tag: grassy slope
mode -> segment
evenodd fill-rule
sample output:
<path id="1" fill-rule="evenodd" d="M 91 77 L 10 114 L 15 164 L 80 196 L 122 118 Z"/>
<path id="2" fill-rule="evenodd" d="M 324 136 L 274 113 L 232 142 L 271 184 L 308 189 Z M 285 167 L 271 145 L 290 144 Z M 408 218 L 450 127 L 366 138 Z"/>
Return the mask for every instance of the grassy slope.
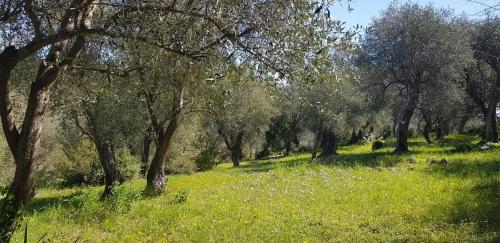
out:
<path id="1" fill-rule="evenodd" d="M 106 202 L 98 202 L 98 196 L 102 188 L 88 188 L 40 191 L 28 209 L 24 222 L 28 222 L 29 241 L 35 241 L 45 234 L 44 239 L 72 242 L 78 238 L 86 242 L 176 241 L 228 241 L 232 242 L 267 241 L 396 241 L 427 242 L 500 241 L 500 149 L 459 154 L 451 153 L 450 148 L 426 145 L 420 140 L 413 140 L 412 144 L 413 154 L 395 155 L 388 149 L 372 153 L 369 146 L 356 146 L 343 148 L 331 164 L 309 164 L 307 154 L 266 161 L 244 163 L 240 169 L 234 169 L 225 164 L 212 171 L 190 175 L 169 176 L 167 193 L 157 198 L 145 198 L 140 195 L 145 181 L 134 181 L 119 187 L 115 197 Z M 431 165 L 425 161 L 429 158 L 447 158 L 450 162 L 447 166 Z M 185 203 L 175 202 L 175 196 L 183 189 L 191 190 Z M 17 230 L 14 241 L 21 241 L 24 230 Z M 416 165 L 405 161 L 410 156 L 418 158 Z"/>

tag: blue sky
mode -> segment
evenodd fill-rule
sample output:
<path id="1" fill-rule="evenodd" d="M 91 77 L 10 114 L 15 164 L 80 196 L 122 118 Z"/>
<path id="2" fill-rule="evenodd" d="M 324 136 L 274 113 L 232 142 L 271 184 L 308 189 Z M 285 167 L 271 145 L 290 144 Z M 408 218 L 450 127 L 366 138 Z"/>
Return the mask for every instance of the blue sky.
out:
<path id="1" fill-rule="evenodd" d="M 354 10 L 348 13 L 346 1 L 345 0 L 337 4 L 331 8 L 334 19 L 345 21 L 347 26 L 353 26 L 358 24 L 366 26 L 370 23 L 372 18 L 379 16 L 381 11 L 387 7 L 393 0 L 352 0 L 351 6 Z M 480 17 L 476 14 L 485 8 L 477 3 L 473 3 L 467 0 L 414 0 L 411 2 L 417 2 L 423 5 L 431 3 L 436 7 L 441 7 L 453 9 L 457 15 L 463 13 L 472 18 Z M 490 6 L 496 5 L 500 4 L 500 0 L 486 0 L 485 2 Z M 403 0 L 402 2 L 407 2 Z"/>

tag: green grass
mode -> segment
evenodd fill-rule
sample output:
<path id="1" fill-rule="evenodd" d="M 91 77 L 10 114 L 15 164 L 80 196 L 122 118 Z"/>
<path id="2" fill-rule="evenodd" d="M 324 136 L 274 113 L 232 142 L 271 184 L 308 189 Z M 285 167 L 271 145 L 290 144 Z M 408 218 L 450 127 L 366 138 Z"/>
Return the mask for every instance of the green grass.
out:
<path id="1" fill-rule="evenodd" d="M 410 145 L 413 152 L 408 154 L 393 154 L 390 148 L 371 153 L 370 145 L 343 147 L 338 156 L 310 164 L 308 154 L 293 155 L 289 157 L 243 163 L 239 169 L 231 168 L 230 164 L 224 164 L 211 171 L 189 175 L 169 176 L 167 193 L 155 198 L 143 197 L 141 193 L 145 183 L 141 180 L 129 182 L 117 188 L 115 196 L 104 202 L 98 200 L 102 187 L 94 187 L 59 190 L 41 190 L 27 209 L 23 223 L 28 223 L 28 236 L 31 242 L 35 242 L 42 237 L 53 242 L 74 242 L 77 238 L 82 242 L 183 242 L 187 241 L 204 242 L 269 242 L 282 241 L 321 242 L 326 241 L 347 242 L 500 242 L 500 147 L 481 152 L 453 153 L 453 147 L 441 145 L 426 145 L 422 139 L 414 139 Z M 431 158 L 446 159 L 450 162 L 445 166 L 426 163 Z M 22 241 L 24 230 L 19 228 L 14 237 L 15 242 Z M 418 163 L 412 164 L 405 160 L 409 157 L 415 157 Z"/>

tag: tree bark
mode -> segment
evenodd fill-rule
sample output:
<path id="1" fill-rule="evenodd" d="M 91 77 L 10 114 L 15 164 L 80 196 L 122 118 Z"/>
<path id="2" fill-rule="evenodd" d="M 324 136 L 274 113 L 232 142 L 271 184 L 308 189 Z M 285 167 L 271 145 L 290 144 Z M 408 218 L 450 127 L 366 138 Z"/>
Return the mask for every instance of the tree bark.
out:
<path id="1" fill-rule="evenodd" d="M 317 152 L 318 148 L 320 145 L 322 138 L 322 129 L 319 129 L 318 133 L 316 135 L 314 143 L 313 148 L 311 159 L 313 159 L 313 160 L 317 158 Z"/>
<path id="2" fill-rule="evenodd" d="M 496 108 L 496 104 L 490 104 L 487 114 L 485 118 L 485 140 L 488 141 L 495 142 L 495 143 L 499 141 L 499 138 L 497 126 Z"/>
<path id="3" fill-rule="evenodd" d="M 432 144 L 433 142 L 430 136 L 430 133 L 432 129 L 432 125 L 428 123 L 426 123 L 423 130 L 423 135 L 425 139 L 428 144 Z"/>
<path id="4" fill-rule="evenodd" d="M 244 133 L 240 131 L 234 140 L 232 145 L 230 149 L 231 153 L 231 158 L 234 167 L 239 167 L 240 165 L 240 160 L 243 158 L 242 143 Z"/>
<path id="5" fill-rule="evenodd" d="M 297 146 L 299 146 L 299 142 L 297 136 L 299 128 L 300 119 L 298 116 L 294 116 L 291 121 L 286 135 L 285 148 L 285 155 L 290 155 L 293 151 L 293 146 L 294 142 Z"/>
<path id="6" fill-rule="evenodd" d="M 96 144 L 96 149 L 97 149 L 101 165 L 104 171 L 105 177 L 105 191 L 101 194 L 101 198 L 106 198 L 112 195 L 114 186 L 116 181 L 123 183 L 125 179 L 116 166 L 114 153 L 112 144 L 107 143 L 103 143 L 99 144 Z"/>
<path id="7" fill-rule="evenodd" d="M 496 114 L 498 102 L 498 97 L 500 86 L 500 68 L 494 68 L 496 75 L 496 81 L 491 90 L 489 101 L 489 105 L 487 110 L 486 121 L 486 127 L 485 131 L 486 135 L 485 137 L 486 141 L 499 142 L 499 136 L 497 126 L 497 118 Z"/>
<path id="8" fill-rule="evenodd" d="M 153 141 L 152 132 L 151 128 L 149 128 L 144 136 L 143 141 L 143 148 L 141 158 L 141 176 L 142 174 L 145 178 L 147 172 L 149 163 L 150 155 L 151 144 Z"/>
<path id="9" fill-rule="evenodd" d="M 436 139 L 440 141 L 444 140 L 446 134 L 448 134 L 449 130 L 449 124 L 445 122 L 439 122 L 436 131 Z"/>
<path id="10" fill-rule="evenodd" d="M 152 195 L 160 194 L 165 188 L 167 180 L 164 170 L 164 162 L 171 145 L 172 139 L 178 127 L 183 106 L 183 90 L 181 86 L 174 94 L 172 109 L 168 124 L 165 129 L 153 118 L 153 126 L 157 136 L 157 147 L 149 169 L 147 176 L 146 193 Z"/>
<path id="11" fill-rule="evenodd" d="M 329 129 L 325 129 L 322 134 L 322 143 L 321 141 L 322 147 L 322 151 L 321 156 L 329 156 L 336 155 L 337 153 L 337 137 L 335 133 L 331 130 Z"/>
<path id="12" fill-rule="evenodd" d="M 351 134 L 351 138 L 349 140 L 348 145 L 353 145 L 357 143 L 358 142 L 357 139 L 357 135 L 355 131 L 355 129 L 353 129 Z"/>
<path id="13" fill-rule="evenodd" d="M 75 36 L 62 34 L 69 30 L 80 29 L 89 29 L 92 16 L 95 6 L 91 0 L 83 4 L 73 1 L 61 20 L 59 31 L 59 37 L 51 41 L 41 39 L 38 33 L 29 44 L 19 49 L 12 46 L 7 47 L 0 55 L 0 115 L 5 136 L 16 165 L 14 178 L 5 198 L 1 200 L 0 211 L 1 215 L 0 222 L 0 242 L 9 242 L 13 232 L 17 226 L 18 218 L 24 207 L 34 195 L 34 180 L 39 153 L 40 137 L 44 115 L 49 102 L 50 90 L 62 72 L 72 64 L 84 47 L 85 39 L 84 35 L 77 35 L 71 47 L 67 49 L 68 41 Z M 20 131 L 16 127 L 10 95 L 10 74 L 19 61 L 33 55 L 38 51 L 48 45 L 52 45 L 45 59 L 40 63 L 35 81 L 31 85 L 25 114 Z M 79 7 L 80 12 L 74 10 Z"/>
<path id="14" fill-rule="evenodd" d="M 408 139 L 409 135 L 408 132 L 411 119 L 417 106 L 419 101 L 420 91 L 417 87 L 411 88 L 413 87 L 408 87 L 409 94 L 403 111 L 400 115 L 397 127 L 396 128 L 397 138 L 395 152 L 409 152 L 408 143 Z"/>
<path id="15" fill-rule="evenodd" d="M 285 155 L 287 156 L 291 154 L 292 152 L 292 136 L 290 135 L 288 135 L 285 144 Z"/>
<path id="16" fill-rule="evenodd" d="M 0 225 L 1 231 L 1 240 L 8 242 L 10 239 L 10 234 L 15 228 L 17 224 L 17 216 L 21 213 L 23 208 L 31 199 L 34 195 L 34 179 L 39 153 L 40 138 L 44 114 L 48 104 L 50 91 L 49 93 L 50 86 L 45 86 L 38 82 L 34 82 L 31 87 L 27 108 L 21 132 L 9 140 L 15 140 L 10 143 L 14 146 L 10 148 L 14 158 L 16 166 L 14 179 L 2 203 L 1 211 L 4 215 Z"/>

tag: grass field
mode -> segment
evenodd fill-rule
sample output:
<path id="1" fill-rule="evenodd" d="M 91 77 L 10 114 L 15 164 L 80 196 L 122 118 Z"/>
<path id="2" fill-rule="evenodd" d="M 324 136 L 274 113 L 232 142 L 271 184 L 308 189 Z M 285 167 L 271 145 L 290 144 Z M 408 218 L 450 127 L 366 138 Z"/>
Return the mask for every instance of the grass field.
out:
<path id="1" fill-rule="evenodd" d="M 40 190 L 26 211 L 22 227 L 15 233 L 14 242 L 22 242 L 25 222 L 28 224 L 28 238 L 31 243 L 40 239 L 52 242 L 161 242 L 268 242 L 272 241 L 317 242 L 500 242 L 500 148 L 468 153 L 453 153 L 451 146 L 437 145 L 426 145 L 423 140 L 413 139 L 410 145 L 413 152 L 408 154 L 392 154 L 390 147 L 373 153 L 368 144 L 341 148 L 338 156 L 320 162 L 309 162 L 309 153 L 260 161 L 245 162 L 237 170 L 226 163 L 211 171 L 189 175 L 169 176 L 167 193 L 155 198 L 142 197 L 143 180 L 129 182 L 119 187 L 112 198 L 103 202 L 97 200 L 102 187 L 94 187 L 57 190 Z M 427 163 L 430 158 L 447 159 L 449 163 L 445 165 Z M 407 162 L 408 157 L 416 157 L 417 163 Z"/>

